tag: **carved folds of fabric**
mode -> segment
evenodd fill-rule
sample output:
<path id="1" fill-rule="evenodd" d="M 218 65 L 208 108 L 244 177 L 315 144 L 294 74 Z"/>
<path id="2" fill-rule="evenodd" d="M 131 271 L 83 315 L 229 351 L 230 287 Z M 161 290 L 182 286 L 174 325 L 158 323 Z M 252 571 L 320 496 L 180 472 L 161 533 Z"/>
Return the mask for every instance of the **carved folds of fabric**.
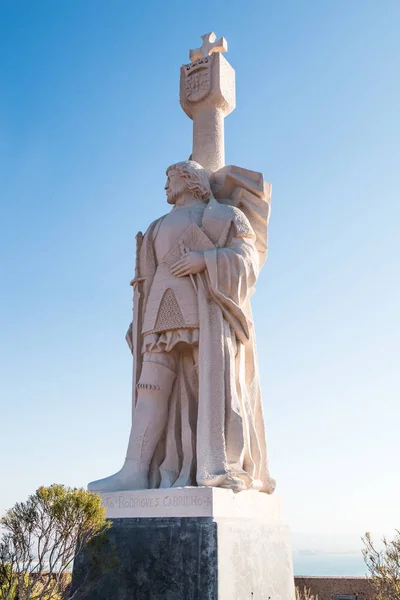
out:
<path id="1" fill-rule="evenodd" d="M 148 352 L 155 353 L 171 353 L 177 345 L 183 343 L 189 346 L 199 346 L 199 328 L 186 328 L 184 329 L 179 329 L 167 331 L 159 333 L 148 333 L 144 335 L 142 353 Z"/>

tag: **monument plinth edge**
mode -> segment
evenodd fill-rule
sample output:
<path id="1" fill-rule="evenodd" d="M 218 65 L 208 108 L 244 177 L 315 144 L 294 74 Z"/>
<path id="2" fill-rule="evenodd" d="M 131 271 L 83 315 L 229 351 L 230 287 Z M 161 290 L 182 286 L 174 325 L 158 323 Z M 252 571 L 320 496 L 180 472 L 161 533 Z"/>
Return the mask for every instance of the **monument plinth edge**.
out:
<path id="1" fill-rule="evenodd" d="M 212 487 L 182 487 L 180 488 L 170 488 L 152 489 L 137 491 L 125 491 L 100 494 L 107 518 L 153 518 L 186 517 L 237 518 L 254 518 L 266 520 L 272 523 L 282 523 L 281 501 L 279 495 L 275 494 L 270 495 L 256 491 L 243 491 L 235 494 L 232 490 Z"/>

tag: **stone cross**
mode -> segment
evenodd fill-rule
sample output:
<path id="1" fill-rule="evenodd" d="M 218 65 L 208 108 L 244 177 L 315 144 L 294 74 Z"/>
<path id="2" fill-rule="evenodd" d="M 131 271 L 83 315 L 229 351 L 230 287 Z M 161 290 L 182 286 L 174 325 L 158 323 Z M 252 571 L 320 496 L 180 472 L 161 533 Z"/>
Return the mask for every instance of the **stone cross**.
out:
<path id="1" fill-rule="evenodd" d="M 216 36 L 214 32 L 210 32 L 201 36 L 203 40 L 202 46 L 196 49 L 190 50 L 189 55 L 190 60 L 193 62 L 200 58 L 204 58 L 214 52 L 227 52 L 228 48 L 226 39 L 222 37 L 216 40 Z"/>
<path id="2" fill-rule="evenodd" d="M 221 53 L 227 51 L 227 41 L 222 37 L 217 41 L 214 32 L 202 36 L 203 44 L 200 48 L 190 51 L 190 58 L 192 62 L 181 67 L 180 88 L 180 102 L 184 111 L 193 121 L 193 143 L 192 158 L 211 174 L 225 166 L 224 132 L 224 118 L 235 109 L 235 71 L 229 63 Z"/>

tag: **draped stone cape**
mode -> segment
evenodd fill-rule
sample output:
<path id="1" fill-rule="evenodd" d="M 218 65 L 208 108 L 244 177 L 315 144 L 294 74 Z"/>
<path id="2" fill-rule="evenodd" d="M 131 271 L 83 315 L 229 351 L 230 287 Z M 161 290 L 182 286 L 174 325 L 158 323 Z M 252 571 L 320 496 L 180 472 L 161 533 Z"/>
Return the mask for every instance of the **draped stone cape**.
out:
<path id="1" fill-rule="evenodd" d="M 215 249 L 204 251 L 206 270 L 194 276 L 198 293 L 199 313 L 199 351 L 198 366 L 189 353 L 181 353 L 177 375 L 169 401 L 169 415 L 165 433 L 154 454 L 149 473 L 150 487 L 177 487 L 191 485 L 201 485 L 229 487 L 230 476 L 240 478 L 248 489 L 252 488 L 271 493 L 276 485 L 268 471 L 265 432 L 254 331 L 250 302 L 260 267 L 266 255 L 266 237 L 269 208 L 269 198 L 261 175 L 235 167 L 225 167 L 221 176 L 212 181 L 214 194 L 220 198 L 211 197 L 205 208 L 202 225 L 203 230 L 215 245 Z M 140 252 L 140 275 L 144 277 L 142 319 L 157 265 L 154 252 L 153 235 L 160 218 L 147 229 Z M 141 360 L 140 353 L 134 350 L 135 360 Z"/>

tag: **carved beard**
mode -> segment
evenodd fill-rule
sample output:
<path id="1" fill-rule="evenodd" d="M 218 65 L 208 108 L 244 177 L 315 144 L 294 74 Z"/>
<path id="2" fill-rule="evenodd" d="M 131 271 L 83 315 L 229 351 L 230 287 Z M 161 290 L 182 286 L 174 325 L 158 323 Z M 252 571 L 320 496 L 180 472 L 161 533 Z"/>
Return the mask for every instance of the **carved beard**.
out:
<path id="1" fill-rule="evenodd" d="M 170 204 L 175 204 L 177 199 L 185 192 L 187 188 L 186 187 L 184 182 L 182 182 L 182 185 L 173 192 L 170 192 L 167 196 L 167 202 Z"/>

